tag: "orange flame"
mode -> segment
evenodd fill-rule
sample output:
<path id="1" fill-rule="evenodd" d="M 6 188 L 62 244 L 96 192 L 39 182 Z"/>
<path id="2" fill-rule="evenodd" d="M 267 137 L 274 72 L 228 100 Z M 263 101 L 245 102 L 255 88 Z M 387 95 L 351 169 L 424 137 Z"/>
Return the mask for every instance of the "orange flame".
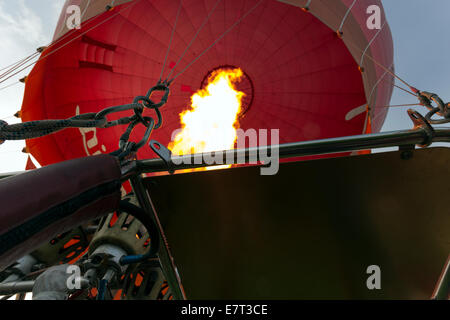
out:
<path id="1" fill-rule="evenodd" d="M 233 149 L 237 138 L 238 116 L 241 110 L 242 100 L 245 94 L 235 88 L 235 84 L 240 81 L 243 73 L 240 68 L 234 69 L 219 69 L 212 73 L 208 80 L 208 85 L 191 96 L 191 108 L 181 113 L 180 117 L 182 128 L 169 145 L 169 147 L 174 155 L 180 155 Z M 221 168 L 230 166 L 215 166 Z"/>

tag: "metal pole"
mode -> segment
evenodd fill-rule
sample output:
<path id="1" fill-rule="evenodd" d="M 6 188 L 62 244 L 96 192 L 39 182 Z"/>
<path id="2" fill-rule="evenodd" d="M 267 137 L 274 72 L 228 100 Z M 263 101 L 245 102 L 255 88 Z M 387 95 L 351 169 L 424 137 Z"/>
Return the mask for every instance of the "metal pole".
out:
<path id="1" fill-rule="evenodd" d="M 4 283 L 0 284 L 0 295 L 8 295 L 21 293 L 25 293 L 32 292 L 35 281 L 20 281 L 18 282 L 14 282 Z"/>
<path id="2" fill-rule="evenodd" d="M 428 137 L 427 131 L 419 127 L 411 130 L 404 130 L 362 135 L 351 136 L 319 140 L 291 143 L 279 145 L 280 158 L 298 157 L 302 156 L 315 155 L 382 148 L 389 147 L 394 147 L 411 146 L 424 144 Z M 123 170 L 124 180 L 128 180 L 133 175 L 138 173 L 162 172 L 167 170 L 167 166 L 162 159 L 156 158 L 157 159 L 142 160 L 128 164 Z M 243 156 L 247 160 L 254 156 L 258 156 L 259 152 L 270 150 L 270 147 L 264 147 L 235 150 L 221 151 L 228 156 L 233 155 L 234 159 Z M 209 166 L 207 163 L 195 164 L 192 160 L 190 164 L 184 164 L 188 161 L 199 157 L 204 158 L 201 154 L 176 157 L 171 158 L 176 162 L 180 162 L 183 164 L 174 166 L 174 170 L 190 169 Z M 450 129 L 436 128 L 432 142 L 450 142 Z M 24 172 L 0 173 L 0 179 L 14 176 Z"/>
<path id="3" fill-rule="evenodd" d="M 218 164 L 208 164 L 203 161 L 206 158 L 216 157 L 217 154 L 222 157 L 223 163 L 228 164 L 226 160 L 232 159 L 234 164 L 238 163 L 239 159 L 247 162 L 252 159 L 261 160 L 260 154 L 269 154 L 274 148 L 278 148 L 279 152 L 279 158 L 286 158 L 316 155 L 373 149 L 389 147 L 399 147 L 421 145 L 429 138 L 427 131 L 420 127 L 415 129 L 372 134 L 351 136 L 319 140 L 283 144 L 278 146 L 263 146 L 254 148 L 229 150 L 225 151 L 179 156 L 172 157 L 172 169 L 177 170 L 190 169 L 211 166 Z M 130 172 L 135 170 L 139 173 L 146 173 L 167 171 L 168 168 L 165 162 L 159 158 L 136 161 L 136 167 L 130 168 Z M 450 142 L 450 129 L 435 129 L 433 142 Z"/>
<path id="4" fill-rule="evenodd" d="M 449 256 L 443 270 L 435 289 L 432 295 L 431 299 L 438 300 L 446 300 L 450 299 L 450 254 Z"/>
<path id="5" fill-rule="evenodd" d="M 165 276 L 174 298 L 177 300 L 186 300 L 186 296 L 182 285 L 181 280 L 168 244 L 168 242 L 158 216 L 151 201 L 146 189 L 143 184 L 142 179 L 140 175 L 134 175 L 130 179 L 133 190 L 141 207 L 148 213 L 157 227 L 160 237 L 160 246 L 158 256 Z"/>

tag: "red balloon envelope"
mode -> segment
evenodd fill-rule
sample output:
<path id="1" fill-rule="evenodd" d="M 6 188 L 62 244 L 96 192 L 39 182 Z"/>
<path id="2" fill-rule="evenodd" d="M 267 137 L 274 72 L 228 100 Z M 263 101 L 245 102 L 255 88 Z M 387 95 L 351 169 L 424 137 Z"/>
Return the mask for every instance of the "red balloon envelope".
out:
<path id="1" fill-rule="evenodd" d="M 159 79 L 175 22 L 177 22 L 164 73 L 176 75 L 198 58 L 171 86 L 171 95 L 167 104 L 161 109 L 164 119 L 163 127 L 153 132 L 152 138 L 167 146 L 174 130 L 180 128 L 180 112 L 190 107 L 190 95 L 201 87 L 204 80 L 211 72 L 222 66 L 240 67 L 246 75 L 240 87 L 246 95 L 243 108 L 245 112 L 239 120 L 240 128 L 280 128 L 280 143 L 358 134 L 380 130 L 387 112 L 386 108 L 392 93 L 392 76 L 386 69 L 393 69 L 393 47 L 391 34 L 379 0 L 340 0 L 332 1 L 282 0 L 183 0 L 178 20 L 179 0 L 158 0 L 106 1 L 70 0 L 64 7 L 55 35 L 53 44 L 46 49 L 28 77 L 22 109 L 22 120 L 63 119 L 82 113 L 97 112 L 109 106 L 131 103 L 135 96 L 144 95 Z M 126 126 L 104 129 L 67 129 L 49 136 L 27 141 L 27 148 L 41 164 L 45 165 L 68 159 L 117 150 L 119 138 Z M 75 4 L 81 8 L 82 18 L 81 29 L 68 30 L 66 20 L 72 16 L 66 13 L 67 7 Z M 138 152 L 139 158 L 156 157 L 147 145 Z M 377 10 L 367 12 L 368 7 L 375 5 L 380 9 L 380 29 L 376 28 Z M 182 58 L 183 53 L 198 32 L 197 37 Z M 141 127 L 136 133 L 135 139 L 144 132 Z M 146 114 L 153 115 L 150 109 Z"/>

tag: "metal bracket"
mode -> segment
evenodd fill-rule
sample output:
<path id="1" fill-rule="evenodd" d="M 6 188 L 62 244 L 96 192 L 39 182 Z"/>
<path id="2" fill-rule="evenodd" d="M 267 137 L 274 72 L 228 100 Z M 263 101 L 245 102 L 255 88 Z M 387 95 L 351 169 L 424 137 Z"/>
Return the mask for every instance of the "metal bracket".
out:
<path id="1" fill-rule="evenodd" d="M 163 160 L 167 167 L 170 174 L 173 174 L 175 170 L 174 169 L 173 163 L 171 159 L 172 154 L 170 150 L 156 140 L 151 140 L 149 146 L 150 144 L 151 149 Z"/>
<path id="2" fill-rule="evenodd" d="M 434 136 L 435 136 L 435 131 L 433 127 L 431 125 L 420 113 L 415 110 L 409 108 L 408 113 L 408 114 L 414 125 L 414 129 L 422 129 L 422 130 L 426 135 L 425 139 L 423 143 L 418 145 L 418 146 L 423 148 L 428 146 L 432 144 Z"/>
<path id="3" fill-rule="evenodd" d="M 399 146 L 399 151 L 401 151 L 401 159 L 406 160 L 412 159 L 415 148 L 415 145 L 413 144 L 409 145 L 407 145 Z"/>

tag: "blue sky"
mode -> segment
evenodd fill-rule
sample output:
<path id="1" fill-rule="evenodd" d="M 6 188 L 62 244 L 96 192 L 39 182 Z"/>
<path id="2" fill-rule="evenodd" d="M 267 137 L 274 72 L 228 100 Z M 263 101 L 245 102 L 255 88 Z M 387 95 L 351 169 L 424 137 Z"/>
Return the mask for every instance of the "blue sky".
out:
<path id="1" fill-rule="evenodd" d="M 448 16 L 450 12 L 450 1 L 446 0 L 382 0 L 390 27 L 393 35 L 395 55 L 395 65 L 396 73 L 415 87 L 421 90 L 438 93 L 445 102 L 450 101 L 450 64 L 448 60 L 450 55 L 450 26 Z M 411 123 L 406 113 L 407 108 L 391 108 L 390 109 L 382 131 L 387 131 L 411 128 Z M 391 100 L 391 105 L 406 103 L 417 103 L 416 98 L 396 89 Z M 425 108 L 418 106 L 417 111 L 424 111 Z"/>
<path id="2" fill-rule="evenodd" d="M 31 54 L 39 47 L 47 44 L 51 41 L 58 17 L 65 0 L 0 0 L 0 32 L 1 36 L 0 47 L 0 69 Z M 11 116 L 21 108 L 24 85 L 16 81 L 26 75 L 30 70 L 28 69 L 4 83 L 0 84 L 0 118 L 11 124 L 19 121 Z M 23 171 L 27 158 L 21 151 L 25 144 L 23 141 L 8 141 L 0 146 L 0 172 L 4 172 Z M 2 90 L 1 89 L 12 84 L 12 86 Z"/>
<path id="3" fill-rule="evenodd" d="M 382 0 L 394 40 L 396 73 L 414 86 L 420 89 L 440 94 L 444 101 L 450 101 L 450 65 L 447 61 L 450 51 L 450 29 L 448 15 L 450 11 L 450 0 Z M 0 68 L 10 64 L 30 54 L 38 47 L 49 43 L 52 37 L 58 17 L 65 0 L 0 0 L 0 33 L 2 37 L 0 44 Z M 10 123 L 18 121 L 10 116 L 20 109 L 23 93 L 23 84 L 17 84 L 17 80 L 28 73 L 24 72 L 13 79 L 0 85 L 0 89 L 14 83 L 12 87 L 0 91 L 0 118 Z M 19 151 L 24 147 L 24 142 L 7 142 L 0 147 L 0 172 L 7 172 L 23 170 L 27 157 Z M 387 131 L 412 128 L 412 125 L 406 113 L 407 108 L 390 108 L 383 130 Z M 396 89 L 391 102 L 392 105 L 418 102 L 414 97 Z M 418 111 L 423 111 L 422 107 L 417 107 Z"/>

